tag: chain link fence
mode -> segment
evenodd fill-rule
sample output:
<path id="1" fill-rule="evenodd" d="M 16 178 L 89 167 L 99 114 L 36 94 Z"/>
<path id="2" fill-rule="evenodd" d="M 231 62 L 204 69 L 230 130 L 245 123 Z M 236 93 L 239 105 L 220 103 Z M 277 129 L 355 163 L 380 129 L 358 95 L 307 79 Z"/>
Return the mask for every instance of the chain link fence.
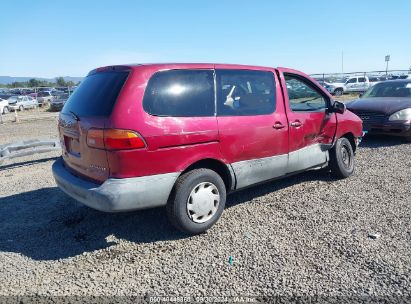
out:
<path id="1" fill-rule="evenodd" d="M 339 73 L 323 73 L 311 74 L 310 76 L 318 80 L 329 82 L 336 82 L 345 83 L 349 78 L 356 77 L 368 77 L 372 81 L 381 81 L 395 79 L 404 79 L 408 77 L 411 78 L 411 68 L 408 70 L 391 70 L 369 71 L 367 72 L 363 71 L 359 72 Z"/>

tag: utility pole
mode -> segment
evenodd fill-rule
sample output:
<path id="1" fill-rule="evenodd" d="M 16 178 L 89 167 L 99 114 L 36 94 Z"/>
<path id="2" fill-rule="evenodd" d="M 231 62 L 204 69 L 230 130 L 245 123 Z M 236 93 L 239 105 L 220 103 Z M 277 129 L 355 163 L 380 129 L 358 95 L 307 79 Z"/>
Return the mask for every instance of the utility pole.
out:
<path id="1" fill-rule="evenodd" d="M 386 67 L 386 78 L 388 75 L 388 63 L 390 60 L 390 55 L 386 55 L 385 57 Z"/>
<path id="2" fill-rule="evenodd" d="M 341 59 L 341 64 L 342 70 L 342 74 L 344 74 L 344 54 L 342 50 Z"/>

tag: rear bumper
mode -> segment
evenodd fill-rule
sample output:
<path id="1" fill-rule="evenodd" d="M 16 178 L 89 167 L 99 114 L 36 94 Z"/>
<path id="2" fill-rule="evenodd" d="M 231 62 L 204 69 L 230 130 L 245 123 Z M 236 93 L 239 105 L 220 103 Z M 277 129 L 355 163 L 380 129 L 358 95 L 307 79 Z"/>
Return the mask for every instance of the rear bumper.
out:
<path id="1" fill-rule="evenodd" d="M 87 181 L 72 174 L 64 168 L 64 163 L 62 159 L 58 159 L 52 166 L 53 175 L 59 188 L 71 197 L 91 208 L 106 212 L 115 212 L 128 211 L 151 208 L 166 205 L 170 193 L 180 173 L 169 173 L 142 177 L 118 179 L 109 179 L 100 185 Z"/>

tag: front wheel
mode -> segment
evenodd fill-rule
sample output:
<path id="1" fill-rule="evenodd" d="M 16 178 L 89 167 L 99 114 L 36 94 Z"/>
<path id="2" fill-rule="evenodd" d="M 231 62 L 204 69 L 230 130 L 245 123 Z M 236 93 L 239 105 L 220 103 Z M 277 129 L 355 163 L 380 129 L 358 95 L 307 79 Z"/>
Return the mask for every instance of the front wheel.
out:
<path id="1" fill-rule="evenodd" d="M 334 91 L 334 95 L 337 96 L 342 96 L 344 92 L 343 89 L 339 88 L 338 88 Z"/>
<path id="2" fill-rule="evenodd" d="M 3 114 L 8 114 L 9 113 L 9 109 L 7 106 L 3 108 Z"/>
<path id="3" fill-rule="evenodd" d="M 346 178 L 350 176 L 354 173 L 355 163 L 353 147 L 348 139 L 344 137 L 338 139 L 334 147 L 330 151 L 330 155 L 329 168 L 331 169 L 331 173 L 338 178 Z"/>
<path id="4" fill-rule="evenodd" d="M 226 196 L 226 190 L 225 185 L 221 177 L 214 171 L 202 168 L 193 170 L 186 173 L 179 177 L 176 183 L 167 205 L 167 215 L 171 223 L 179 230 L 189 234 L 198 234 L 204 232 L 217 222 L 221 215 L 225 206 Z"/>
<path id="5" fill-rule="evenodd" d="M 24 106 L 21 105 L 19 108 L 20 111 L 23 111 L 24 110 Z"/>

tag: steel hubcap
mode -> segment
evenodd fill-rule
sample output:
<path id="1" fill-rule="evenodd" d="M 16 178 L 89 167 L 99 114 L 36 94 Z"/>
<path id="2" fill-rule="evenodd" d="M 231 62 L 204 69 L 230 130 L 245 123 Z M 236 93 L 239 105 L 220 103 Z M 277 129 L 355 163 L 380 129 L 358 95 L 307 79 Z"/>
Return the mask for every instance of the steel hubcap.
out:
<path id="1" fill-rule="evenodd" d="M 209 182 L 202 182 L 194 187 L 189 196 L 187 203 L 187 212 L 190 218 L 194 222 L 199 223 L 203 223 L 207 221 L 212 218 L 217 211 L 220 201 L 220 195 L 217 187 L 213 184 Z"/>

